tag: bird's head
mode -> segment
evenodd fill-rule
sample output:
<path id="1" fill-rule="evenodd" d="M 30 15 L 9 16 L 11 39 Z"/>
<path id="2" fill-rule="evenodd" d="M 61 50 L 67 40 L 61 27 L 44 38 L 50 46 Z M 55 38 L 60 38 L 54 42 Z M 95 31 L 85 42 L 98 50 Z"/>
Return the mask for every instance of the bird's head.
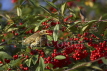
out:
<path id="1" fill-rule="evenodd" d="M 45 35 L 50 33 L 47 33 L 47 30 L 43 30 L 38 33 L 41 35 Z"/>

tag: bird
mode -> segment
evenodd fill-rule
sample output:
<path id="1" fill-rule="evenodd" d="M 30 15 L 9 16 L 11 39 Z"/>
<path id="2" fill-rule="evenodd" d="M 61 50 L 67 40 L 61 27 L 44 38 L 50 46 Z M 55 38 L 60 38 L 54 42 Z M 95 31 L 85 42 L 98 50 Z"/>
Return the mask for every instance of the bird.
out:
<path id="1" fill-rule="evenodd" d="M 31 48 L 37 46 L 44 46 L 46 43 L 47 38 L 46 35 L 48 34 L 47 31 L 48 30 L 42 30 L 42 31 L 35 33 L 28 37 L 24 40 L 23 41 L 22 43 L 25 45 L 30 45 Z"/>

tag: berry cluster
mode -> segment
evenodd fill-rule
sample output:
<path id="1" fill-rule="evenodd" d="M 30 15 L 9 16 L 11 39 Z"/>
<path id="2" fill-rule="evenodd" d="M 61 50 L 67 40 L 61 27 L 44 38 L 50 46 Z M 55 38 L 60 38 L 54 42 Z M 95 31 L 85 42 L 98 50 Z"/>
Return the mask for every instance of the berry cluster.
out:
<path id="1" fill-rule="evenodd" d="M 61 68 L 70 64 L 71 64 L 71 61 L 69 56 L 63 53 L 60 53 L 56 51 L 58 50 L 54 49 L 54 51 L 51 55 L 51 56 L 46 57 L 48 58 L 44 58 L 46 64 L 47 63 L 51 63 L 53 66 L 53 68 L 57 68 L 57 67 Z M 66 57 L 65 59 L 60 60 L 53 58 L 56 57 L 58 55 L 62 55 Z M 49 69 L 49 66 L 45 67 Z"/>
<path id="2" fill-rule="evenodd" d="M 89 43 L 87 44 L 95 48 L 96 49 L 92 51 L 91 54 L 90 58 L 91 60 L 95 60 L 102 57 L 107 56 L 107 44 L 106 46 L 107 42 L 106 41 L 102 42 L 98 44 L 93 43 Z"/>

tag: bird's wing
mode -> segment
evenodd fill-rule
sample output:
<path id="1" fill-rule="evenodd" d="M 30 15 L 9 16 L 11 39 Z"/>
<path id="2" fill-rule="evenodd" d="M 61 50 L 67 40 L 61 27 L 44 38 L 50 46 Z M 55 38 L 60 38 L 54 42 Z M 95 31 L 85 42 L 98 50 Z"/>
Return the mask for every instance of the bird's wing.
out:
<path id="1" fill-rule="evenodd" d="M 34 34 L 26 38 L 23 42 L 23 44 L 29 44 L 35 41 L 36 38 Z"/>
<path id="2" fill-rule="evenodd" d="M 33 46 L 37 46 L 40 42 L 40 37 L 36 37 L 35 41 L 33 43 L 32 42 L 30 46 L 33 47 Z"/>

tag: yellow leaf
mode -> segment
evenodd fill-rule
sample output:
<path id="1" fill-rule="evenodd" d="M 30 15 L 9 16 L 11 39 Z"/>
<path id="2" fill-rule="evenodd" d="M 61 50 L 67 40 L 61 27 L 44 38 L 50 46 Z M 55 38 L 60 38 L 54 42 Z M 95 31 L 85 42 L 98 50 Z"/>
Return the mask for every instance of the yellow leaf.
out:
<path id="1" fill-rule="evenodd" d="M 85 2 L 85 5 L 92 7 L 94 6 L 93 2 L 89 0 Z"/>

